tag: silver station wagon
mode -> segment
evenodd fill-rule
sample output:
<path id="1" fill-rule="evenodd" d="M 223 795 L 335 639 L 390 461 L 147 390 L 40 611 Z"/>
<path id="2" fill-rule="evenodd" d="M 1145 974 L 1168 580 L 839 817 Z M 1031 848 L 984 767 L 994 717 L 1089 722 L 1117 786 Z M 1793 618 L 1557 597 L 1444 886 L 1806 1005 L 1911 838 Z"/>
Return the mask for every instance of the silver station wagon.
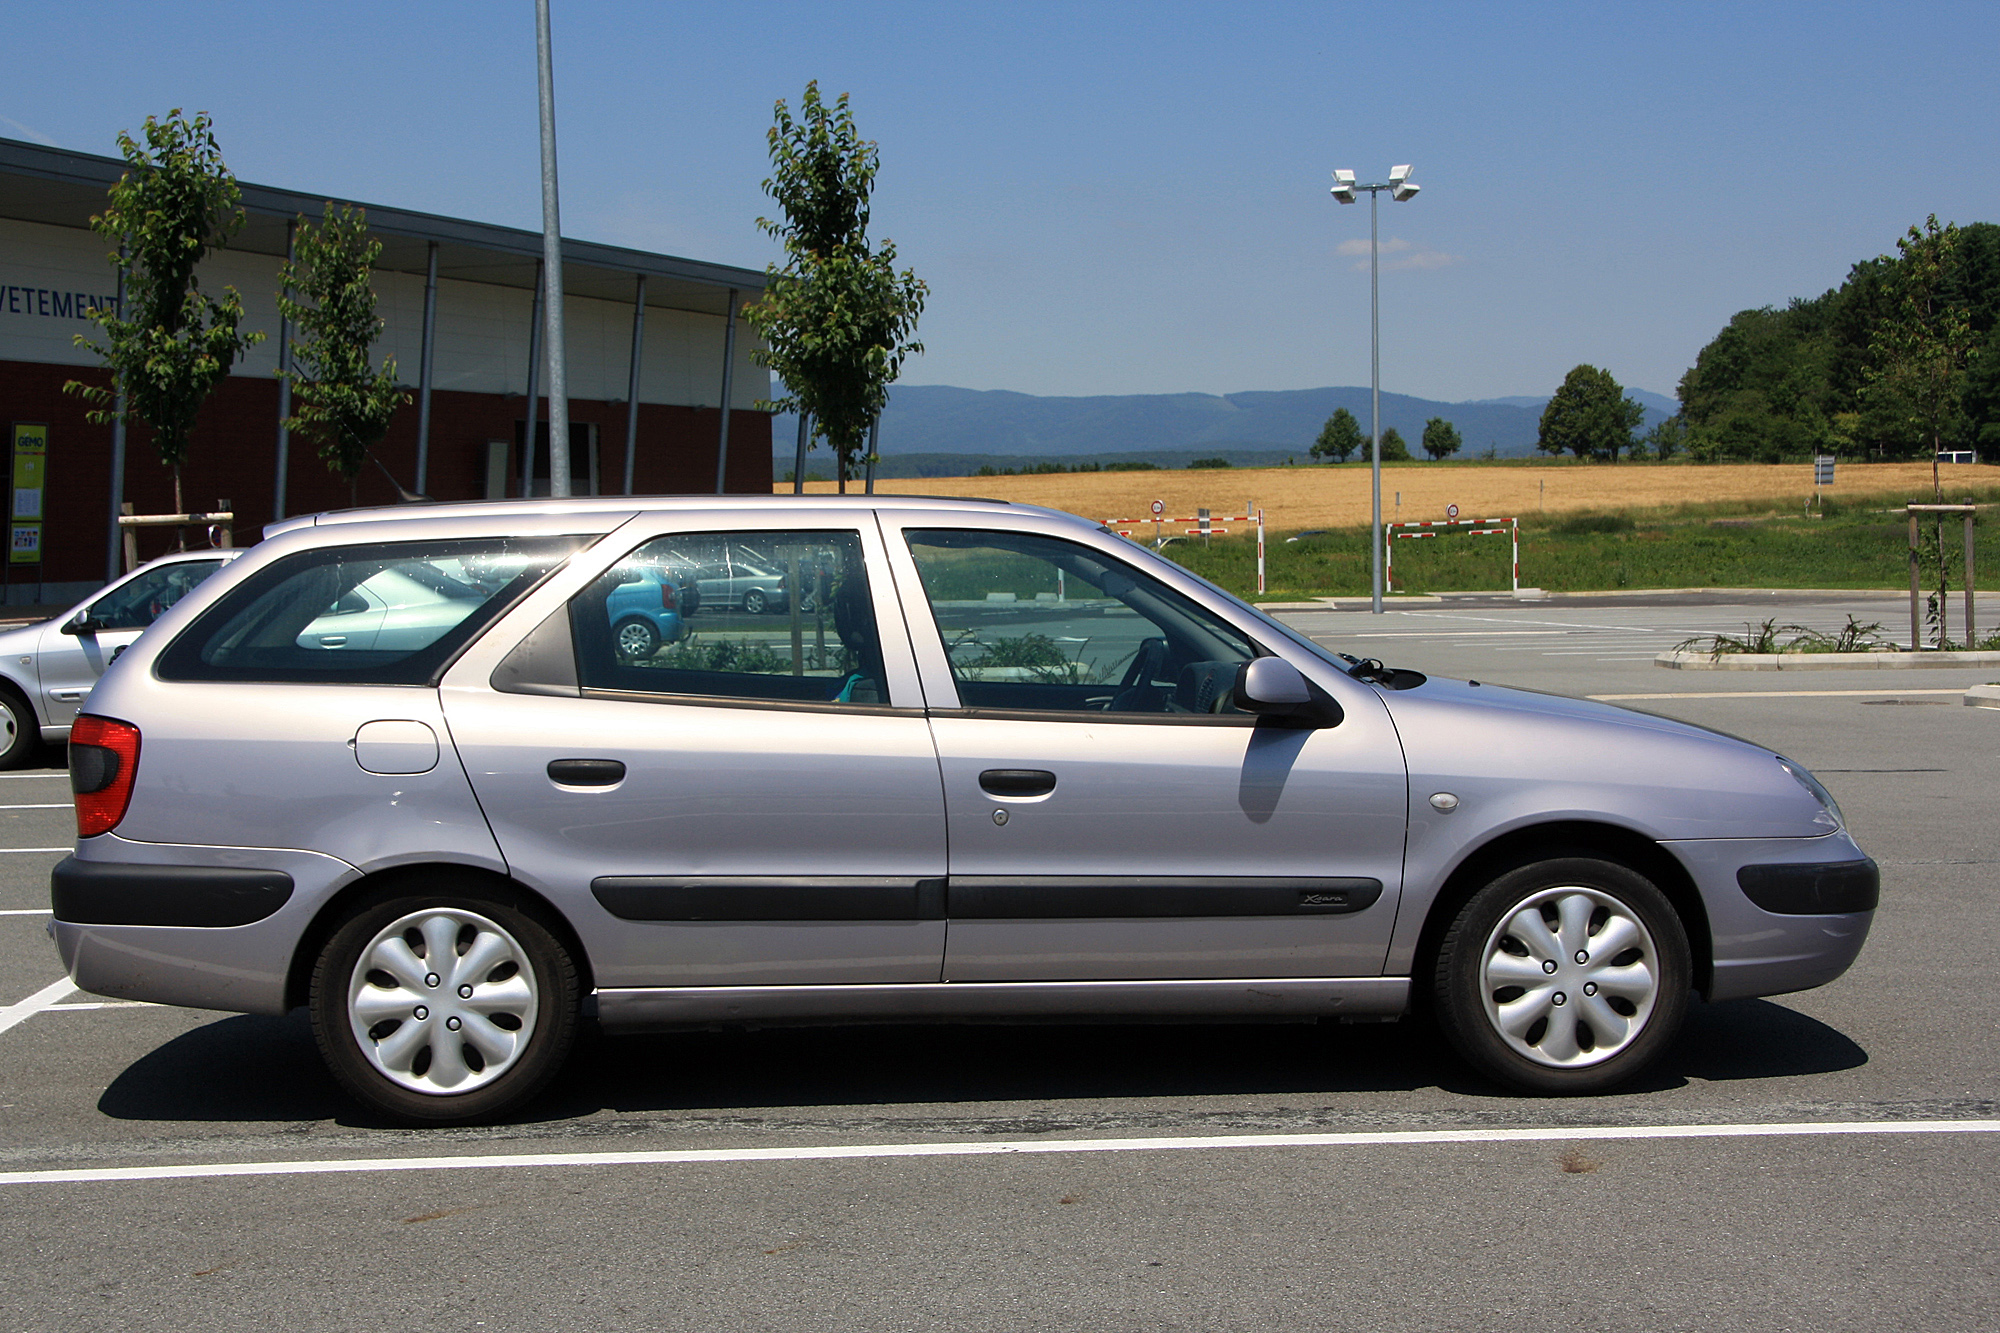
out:
<path id="1" fill-rule="evenodd" d="M 1339 656 L 1115 534 L 1067 515 L 1003 503 L 884 497 L 702 497 L 517 502 L 336 513 L 287 522 L 171 609 L 104 674 L 70 736 L 79 842 L 53 874 L 54 935 L 77 986 L 107 996 L 272 1015 L 305 1005 L 329 1068 L 357 1099 L 403 1122 L 448 1123 L 497 1116 L 536 1093 L 562 1065 L 582 1020 L 623 1031 L 739 1024 L 1030 1018 L 1382 1019 L 1422 1011 L 1483 1074 L 1524 1091 L 1585 1093 L 1631 1077 L 1671 1043 L 1689 1001 L 1798 991 L 1839 977 L 1863 946 L 1879 879 L 1812 774 L 1768 750 L 1677 722 L 1583 701 L 1443 679 Z M 606 598 L 677 551 L 717 543 L 756 550 L 815 601 L 636 652 L 614 636 Z M 397 632 L 329 652 L 317 639 L 337 609 L 385 582 L 452 591 Z"/>

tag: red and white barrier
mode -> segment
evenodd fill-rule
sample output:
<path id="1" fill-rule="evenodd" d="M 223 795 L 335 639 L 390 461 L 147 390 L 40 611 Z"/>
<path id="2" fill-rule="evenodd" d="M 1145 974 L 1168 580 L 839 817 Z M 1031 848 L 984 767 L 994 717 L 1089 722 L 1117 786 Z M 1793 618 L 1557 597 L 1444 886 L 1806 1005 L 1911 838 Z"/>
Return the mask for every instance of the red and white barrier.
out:
<path id="1" fill-rule="evenodd" d="M 1453 530 L 1464 530 L 1467 536 L 1510 535 L 1512 543 L 1512 590 L 1519 592 L 1519 522 L 1517 518 L 1463 519 L 1419 522 L 1401 522 L 1385 524 L 1385 584 L 1394 587 L 1393 562 L 1394 540 L 1446 536 Z"/>
<path id="2" fill-rule="evenodd" d="M 1105 526 L 1120 535 L 1133 538 L 1143 525 L 1151 525 L 1157 538 L 1163 525 L 1197 524 L 1182 530 L 1185 535 L 1198 536 L 1228 535 L 1231 529 L 1220 524 L 1238 523 L 1255 525 L 1257 542 L 1257 593 L 1266 592 L 1265 534 L 1264 514 L 1260 506 L 1248 505 L 1244 514 L 1215 516 L 1204 513 L 1193 516 L 1170 518 L 1155 516 L 1140 518 L 1108 518 L 1103 521 Z"/>

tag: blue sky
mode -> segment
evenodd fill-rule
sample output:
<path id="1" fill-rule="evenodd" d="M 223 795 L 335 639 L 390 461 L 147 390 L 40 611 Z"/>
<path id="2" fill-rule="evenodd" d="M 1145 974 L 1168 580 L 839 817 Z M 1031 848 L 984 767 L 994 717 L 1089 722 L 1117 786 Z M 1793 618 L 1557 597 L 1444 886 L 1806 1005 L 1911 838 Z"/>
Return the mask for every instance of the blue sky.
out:
<path id="1" fill-rule="evenodd" d="M 1376 180 L 1408 161 L 1424 193 L 1408 204 L 1381 204 L 1384 389 L 1447 400 L 1550 392 L 1578 361 L 1602 365 L 1627 385 L 1670 394 L 1699 349 L 1736 310 L 1820 293 L 1928 213 L 1959 222 L 2000 221 L 2000 4 L 1246 4 L 658 3 L 552 0 L 565 234 L 761 269 L 776 250 L 758 230 L 772 104 L 818 79 L 824 93 L 850 92 L 861 131 L 882 145 L 874 226 L 933 289 L 906 381 L 1055 394 L 1246 391 L 1368 382 L 1367 204 L 1338 208 L 1325 191 L 1336 166 Z M 111 155 L 117 132 L 176 105 L 213 114 L 229 166 L 243 179 L 517 226 L 539 227 L 533 3 L 183 3 L 13 5 L 6 25 L 0 135 Z"/>

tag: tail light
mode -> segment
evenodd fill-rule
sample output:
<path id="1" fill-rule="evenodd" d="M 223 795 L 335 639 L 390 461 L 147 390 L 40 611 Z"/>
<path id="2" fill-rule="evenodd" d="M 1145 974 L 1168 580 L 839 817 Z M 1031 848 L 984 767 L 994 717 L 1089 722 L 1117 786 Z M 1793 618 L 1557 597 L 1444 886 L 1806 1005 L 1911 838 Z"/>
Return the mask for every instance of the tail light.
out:
<path id="1" fill-rule="evenodd" d="M 110 831 L 123 819 L 128 807 L 139 756 L 140 730 L 128 723 L 90 715 L 79 715 L 71 730 L 69 741 L 69 763 L 79 837 L 88 837 Z"/>
<path id="2" fill-rule="evenodd" d="M 662 608 L 667 611 L 674 611 L 677 606 L 677 588 L 670 578 L 663 578 L 660 585 Z"/>

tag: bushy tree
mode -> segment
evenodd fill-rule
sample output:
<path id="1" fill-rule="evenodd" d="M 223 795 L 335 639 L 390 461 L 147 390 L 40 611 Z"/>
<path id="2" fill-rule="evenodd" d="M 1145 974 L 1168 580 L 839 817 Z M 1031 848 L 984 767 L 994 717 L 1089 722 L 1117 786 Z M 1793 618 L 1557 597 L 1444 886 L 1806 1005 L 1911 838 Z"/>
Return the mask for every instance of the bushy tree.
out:
<path id="1" fill-rule="evenodd" d="M 768 345 L 755 359 L 778 373 L 786 396 L 758 404 L 766 410 L 807 413 L 815 438 L 824 438 L 835 453 L 841 489 L 863 459 L 861 452 L 870 427 L 881 414 L 905 356 L 923 349 L 912 337 L 929 289 L 910 269 L 897 273 L 892 240 L 871 251 L 867 236 L 871 195 L 879 165 L 878 145 L 860 138 L 844 93 L 829 110 L 814 83 L 808 83 L 796 121 L 783 100 L 776 103 L 774 125 L 766 136 L 774 173 L 762 185 L 783 210 L 783 221 L 760 218 L 757 225 L 784 245 L 786 264 L 767 266 L 769 280 L 763 297 L 742 312 Z"/>
<path id="2" fill-rule="evenodd" d="M 1411 461 L 1412 456 L 1404 439 L 1394 427 L 1388 427 L 1382 431 L 1380 439 L 1380 458 L 1382 462 L 1403 461 Z"/>
<path id="3" fill-rule="evenodd" d="M 1457 453 L 1462 446 L 1462 437 L 1452 423 L 1440 417 L 1431 417 L 1426 423 L 1421 439 L 1421 446 L 1434 462 Z"/>
<path id="4" fill-rule="evenodd" d="M 1341 406 L 1327 419 L 1310 451 L 1312 457 L 1318 460 L 1330 459 L 1337 463 L 1343 463 L 1366 443 L 1366 436 L 1360 431 L 1356 417 L 1347 409 Z"/>
<path id="5" fill-rule="evenodd" d="M 1556 456 L 1568 452 L 1578 457 L 1616 461 L 1620 452 L 1630 447 L 1633 429 L 1643 420 L 1643 408 L 1627 396 L 1610 372 L 1582 363 L 1571 371 L 1545 408 L 1540 421 L 1537 449 Z"/>
<path id="6" fill-rule="evenodd" d="M 202 294 L 195 268 L 244 223 L 239 188 L 223 161 L 206 112 L 189 119 L 176 107 L 164 119 L 146 118 L 143 145 L 122 131 L 117 140 L 128 169 L 110 189 L 106 212 L 90 219 L 93 230 L 119 247 L 110 259 L 125 281 L 122 309 L 90 308 L 101 342 L 79 334 L 75 344 L 101 355 L 112 376 L 111 386 L 67 382 L 64 389 L 95 405 L 86 415 L 93 423 L 108 424 L 119 418 L 118 395 L 124 394 L 123 416 L 147 424 L 162 464 L 172 471 L 175 512 L 185 512 L 180 479 L 200 406 L 246 349 L 263 340 L 263 333 L 239 333 L 242 305 L 236 289 L 224 286 L 220 301 Z"/>
<path id="7" fill-rule="evenodd" d="M 1922 231 L 1913 226 L 1896 244 L 1902 258 L 1891 286 L 1894 302 L 1890 314 L 1876 324 L 1871 342 L 1874 363 L 1868 376 L 1864 401 L 1892 403 L 1933 457 L 1934 491 L 1939 493 L 1936 452 L 1944 447 L 1948 436 L 1960 433 L 1967 364 L 1976 346 L 1970 311 L 1950 298 L 1946 285 L 1955 276 L 1959 229 L 1950 223 L 1941 228 L 1933 214 Z"/>
<path id="8" fill-rule="evenodd" d="M 295 259 L 280 266 L 279 308 L 298 327 L 289 375 L 298 408 L 286 425 L 318 438 L 320 455 L 329 468 L 353 486 L 370 450 L 384 438 L 396 408 L 409 401 L 409 394 L 397 386 L 395 358 L 386 356 L 379 371 L 370 369 L 371 347 L 385 325 L 377 314 L 371 269 L 383 246 L 368 233 L 364 212 L 329 202 L 318 226 L 301 218 L 296 230 Z"/>

